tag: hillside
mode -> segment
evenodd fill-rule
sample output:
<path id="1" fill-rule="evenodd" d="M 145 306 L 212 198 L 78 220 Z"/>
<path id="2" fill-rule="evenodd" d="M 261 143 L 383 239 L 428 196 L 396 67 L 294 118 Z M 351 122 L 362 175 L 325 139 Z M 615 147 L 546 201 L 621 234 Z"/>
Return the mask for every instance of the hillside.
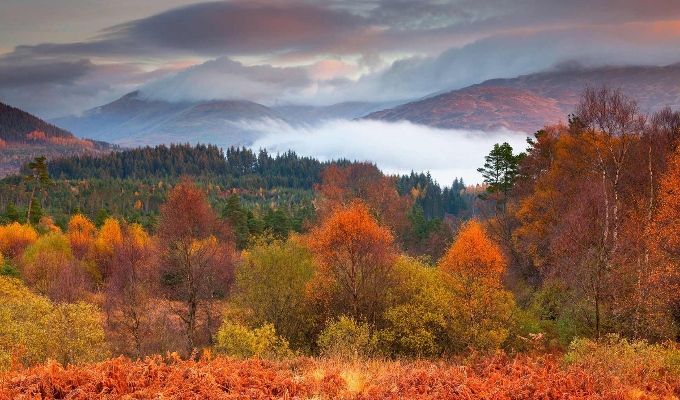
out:
<path id="1" fill-rule="evenodd" d="M 0 103 L 0 177 L 18 172 L 21 166 L 27 161 L 40 155 L 44 155 L 50 158 L 83 154 L 101 154 L 107 152 L 114 147 L 107 143 L 75 138 L 73 134 L 17 108 Z"/>
<path id="2" fill-rule="evenodd" d="M 129 146 L 167 144 L 175 142 L 210 143 L 225 147 L 251 144 L 257 137 L 256 133 L 237 125 L 238 121 L 271 118 L 279 119 L 284 118 L 278 112 L 259 104 L 247 101 L 216 101 L 196 103 L 175 103 L 145 99 L 137 92 L 132 92 L 113 102 L 84 112 L 82 116 L 69 116 L 56 119 L 52 121 L 70 130 L 78 137 L 89 137 Z"/>
<path id="3" fill-rule="evenodd" d="M 332 119 L 354 119 L 375 111 L 394 106 L 398 103 L 345 102 L 324 106 L 296 105 L 283 105 L 268 107 L 254 102 L 237 100 L 175 103 L 146 99 L 137 91 L 128 94 L 113 102 L 84 112 L 81 116 L 67 116 L 50 121 L 69 130 L 79 137 L 86 137 L 131 146 L 167 144 L 180 142 L 209 143 L 223 147 L 251 145 L 262 133 L 250 129 L 240 122 L 267 119 L 279 119 L 294 124 L 307 124 Z"/>
<path id="4" fill-rule="evenodd" d="M 527 75 L 511 79 L 493 79 L 462 89 L 453 91 L 386 110 L 369 114 L 364 118 L 391 121 L 404 120 L 441 128 L 491 130 L 503 127 L 512 130 L 532 132 L 544 126 L 566 120 L 568 113 L 572 112 L 584 87 L 588 84 L 597 85 L 605 84 L 614 87 L 620 87 L 623 92 L 636 98 L 644 111 L 654 111 L 666 106 L 676 109 L 680 106 L 680 63 L 663 67 L 636 66 L 592 68 L 588 69 L 576 68 L 558 70 Z"/>

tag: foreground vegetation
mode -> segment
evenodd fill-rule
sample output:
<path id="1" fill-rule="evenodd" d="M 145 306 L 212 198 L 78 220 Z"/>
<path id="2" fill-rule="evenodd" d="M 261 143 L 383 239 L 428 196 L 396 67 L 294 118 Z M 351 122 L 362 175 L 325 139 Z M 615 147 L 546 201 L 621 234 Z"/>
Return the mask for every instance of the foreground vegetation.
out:
<path id="1" fill-rule="evenodd" d="M 567 354 L 561 357 L 552 354 L 526 355 L 510 358 L 501 352 L 486 356 L 474 355 L 464 359 L 445 361 L 426 361 L 354 360 L 295 358 L 277 362 L 255 359 L 243 361 L 213 356 L 207 353 L 199 361 L 184 361 L 173 354 L 134 361 L 124 358 L 117 358 L 100 363 L 67 368 L 53 362 L 33 368 L 6 373 L 0 384 L 0 397 L 17 399 L 70 397 L 100 399 L 115 397 L 184 399 L 189 398 L 214 399 L 396 399 L 557 399 L 561 398 L 620 399 L 675 398 L 680 394 L 680 351 L 662 346 L 652 346 L 642 343 L 632 344 L 610 337 L 605 343 L 599 344 L 589 341 L 576 342 Z"/>

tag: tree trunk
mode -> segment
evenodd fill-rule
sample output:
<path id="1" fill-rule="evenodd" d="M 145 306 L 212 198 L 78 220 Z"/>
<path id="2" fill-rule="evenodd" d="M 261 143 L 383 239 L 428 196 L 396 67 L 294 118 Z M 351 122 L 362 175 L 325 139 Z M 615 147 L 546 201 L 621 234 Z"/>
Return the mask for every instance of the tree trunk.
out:
<path id="1" fill-rule="evenodd" d="M 27 225 L 30 225 L 30 216 L 31 212 L 32 202 L 37 186 L 37 180 L 36 183 L 35 182 L 34 187 L 31 193 L 31 196 L 28 204 L 27 219 Z"/>

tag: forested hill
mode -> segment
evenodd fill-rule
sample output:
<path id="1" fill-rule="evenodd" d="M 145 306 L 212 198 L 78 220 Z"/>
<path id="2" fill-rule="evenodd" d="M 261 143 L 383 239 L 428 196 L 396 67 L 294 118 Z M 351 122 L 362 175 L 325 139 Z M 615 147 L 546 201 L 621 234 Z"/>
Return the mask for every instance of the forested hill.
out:
<path id="1" fill-rule="evenodd" d="M 19 172 L 22 165 L 30 161 L 35 157 L 44 156 L 51 160 L 61 157 L 87 154 L 100 155 L 108 152 L 118 147 L 107 143 L 75 138 L 70 132 L 52 125 L 33 115 L 14 107 L 0 103 L 0 178 L 9 175 Z"/>
<path id="2" fill-rule="evenodd" d="M 71 133 L 46 122 L 41 119 L 19 109 L 2 103 L 0 103 L 0 139 L 9 142 L 20 142 L 26 140 L 26 135 L 31 132 L 36 131 L 44 132 L 47 137 L 70 139 L 76 139 Z"/>

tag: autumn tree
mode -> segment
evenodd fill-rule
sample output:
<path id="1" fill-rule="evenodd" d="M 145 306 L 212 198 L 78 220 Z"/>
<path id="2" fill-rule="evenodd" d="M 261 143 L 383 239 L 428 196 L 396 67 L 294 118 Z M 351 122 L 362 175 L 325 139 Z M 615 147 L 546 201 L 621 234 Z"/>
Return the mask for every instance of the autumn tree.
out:
<path id="1" fill-rule="evenodd" d="M 69 289 L 77 289 L 68 286 L 68 271 L 72 266 L 73 258 L 68 239 L 61 233 L 54 232 L 43 236 L 25 250 L 21 260 L 22 274 L 26 282 L 40 294 L 47 295 L 53 300 L 72 299 L 78 296 L 72 296 Z M 63 278 L 66 282 L 60 282 Z"/>
<path id="2" fill-rule="evenodd" d="M 368 163 L 355 163 L 342 167 L 335 165 L 327 166 L 322 175 L 322 182 L 318 189 L 323 197 L 322 206 L 322 213 L 329 214 L 341 206 L 348 206 L 356 200 L 362 201 L 375 216 L 380 223 L 389 228 L 396 234 L 402 234 L 408 223 L 407 216 L 414 202 L 410 196 L 400 196 L 396 188 L 397 178 L 393 176 L 385 176 L 375 165 Z"/>
<path id="3" fill-rule="evenodd" d="M 162 208 L 157 236 L 160 248 L 166 296 L 174 302 L 172 308 L 183 322 L 187 346 L 187 356 L 199 345 L 198 328 L 198 314 L 202 309 L 205 313 L 206 335 L 208 342 L 212 336 L 213 320 L 212 302 L 228 293 L 234 270 L 234 244 L 232 236 L 228 228 L 206 201 L 205 193 L 189 181 L 184 181 L 173 189 Z"/>
<path id="4" fill-rule="evenodd" d="M 514 303 L 511 294 L 502 287 L 501 278 L 506 265 L 499 247 L 486 236 L 480 223 L 473 220 L 462 226 L 457 238 L 440 261 L 438 268 L 444 281 L 451 292 L 454 309 L 448 323 L 448 328 L 454 349 L 464 349 L 468 347 L 479 349 L 497 349 L 508 335 L 508 323 Z"/>
<path id="5" fill-rule="evenodd" d="M 45 164 L 46 156 L 35 157 L 33 162 L 29 162 L 28 167 L 31 173 L 23 179 L 28 183 L 32 183 L 33 187 L 31 193 L 27 214 L 27 224 L 31 224 L 31 211 L 36 190 L 40 184 L 47 185 L 53 185 L 54 183 L 49 177 L 46 162 Z"/>
<path id="6" fill-rule="evenodd" d="M 73 253 L 76 258 L 81 259 L 87 254 L 94 240 L 94 236 L 96 231 L 95 225 L 83 215 L 79 213 L 72 216 L 68 224 L 68 230 L 67 234 Z"/>
<path id="7" fill-rule="evenodd" d="M 104 333 L 99 321 L 99 309 L 93 305 L 81 302 L 73 304 L 66 303 L 56 304 L 44 297 L 34 294 L 17 279 L 0 276 L 0 369 L 6 369 L 17 363 L 26 367 L 52 359 L 64 365 L 98 361 L 105 357 Z"/>
<path id="8" fill-rule="evenodd" d="M 645 126 L 645 118 L 639 111 L 639 106 L 635 100 L 626 96 L 618 89 L 613 89 L 603 86 L 596 88 L 589 85 L 584 91 L 580 102 L 577 107 L 575 117 L 578 127 L 591 139 L 591 143 L 596 153 L 597 166 L 600 176 L 605 205 L 605 222 L 602 235 L 604 244 L 610 242 L 613 249 L 617 247 L 620 222 L 620 206 L 621 180 L 624 168 L 628 160 L 630 150 L 635 141 L 641 136 Z M 602 262 L 608 263 L 608 254 L 604 253 Z"/>
<path id="9" fill-rule="evenodd" d="M 88 257 L 89 261 L 93 264 L 98 280 L 105 279 L 108 275 L 113 267 L 114 262 L 114 254 L 117 248 L 122 242 L 123 238 L 120 224 L 117 219 L 107 218 L 96 233 L 96 235 L 90 247 Z"/>
<path id="10" fill-rule="evenodd" d="M 248 252 L 247 256 L 238 267 L 236 277 L 236 302 L 247 311 L 248 318 L 253 326 L 260 326 L 270 322 L 276 331 L 296 347 L 303 347 L 309 339 L 304 336 L 308 326 L 309 315 L 306 309 L 305 296 L 306 286 L 313 277 L 314 267 L 312 254 L 295 239 L 284 241 L 275 241 L 268 243 L 264 240 L 259 240 Z"/>
<path id="11" fill-rule="evenodd" d="M 317 279 L 321 282 L 325 282 L 327 286 L 319 291 L 318 296 L 329 296 L 336 315 L 345 314 L 352 316 L 355 320 L 375 323 L 383 311 L 385 296 L 392 279 L 392 270 L 395 260 L 395 253 L 393 249 L 393 237 L 388 229 L 380 226 L 370 213 L 368 206 L 361 202 L 355 202 L 347 207 L 340 207 L 317 228 L 313 230 L 310 236 L 310 245 L 318 261 Z"/>
<path id="12" fill-rule="evenodd" d="M 0 253 L 13 259 L 18 259 L 27 246 L 35 242 L 38 238 L 38 234 L 32 226 L 19 224 L 18 222 L 14 222 L 4 226 L 0 226 Z"/>
<path id="13" fill-rule="evenodd" d="M 677 293 L 680 288 L 680 219 L 680 195 L 678 189 L 680 182 L 680 147 L 675 152 L 670 161 L 668 171 L 661 177 L 656 212 L 647 231 L 649 246 L 651 254 L 650 267 L 646 272 L 645 281 L 649 293 L 648 302 L 661 303 L 677 323 L 680 307 L 680 298 Z M 652 313 L 648 304 L 644 304 L 645 308 L 641 314 L 645 316 L 657 314 L 657 322 L 667 322 L 671 319 L 667 313 L 659 313 L 657 308 L 656 313 Z M 676 340 L 680 335 L 676 334 Z"/>
<path id="14" fill-rule="evenodd" d="M 152 305 L 158 289 L 158 277 L 156 255 L 151 237 L 137 224 L 126 225 L 122 227 L 119 240 L 111 241 L 111 267 L 108 271 L 104 287 L 106 295 L 105 306 L 107 321 L 111 331 L 116 333 L 122 348 L 129 354 L 137 358 L 141 357 L 145 354 L 144 350 L 153 339 L 154 329 L 154 323 Z"/>

